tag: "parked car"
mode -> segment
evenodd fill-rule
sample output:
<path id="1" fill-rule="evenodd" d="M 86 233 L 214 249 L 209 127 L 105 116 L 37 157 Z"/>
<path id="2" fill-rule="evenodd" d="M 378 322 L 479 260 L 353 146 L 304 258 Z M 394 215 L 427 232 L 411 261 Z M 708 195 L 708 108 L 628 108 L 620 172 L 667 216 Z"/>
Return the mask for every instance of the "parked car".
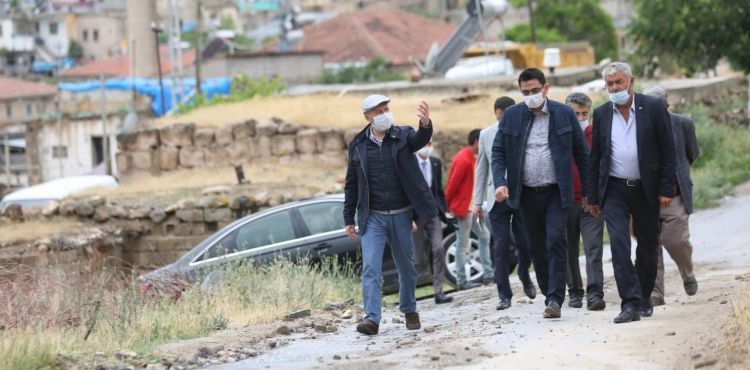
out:
<path id="1" fill-rule="evenodd" d="M 83 176 L 74 176 L 61 178 L 24 188 L 10 193 L 3 197 L 0 203 L 0 213 L 11 204 L 19 204 L 24 209 L 36 207 L 41 207 L 53 201 L 59 201 L 68 196 L 93 188 L 115 188 L 119 186 L 118 182 L 113 176 L 105 175 L 87 175 Z"/>
<path id="2" fill-rule="evenodd" d="M 343 213 L 344 195 L 338 194 L 284 204 L 242 218 L 223 228 L 200 243 L 176 261 L 139 277 L 139 284 L 142 291 L 154 286 L 213 281 L 219 279 L 226 267 L 239 261 L 261 264 L 269 264 L 280 256 L 295 261 L 315 261 L 327 256 L 334 256 L 358 263 L 360 242 L 349 239 L 344 230 Z M 443 231 L 446 250 L 447 278 L 450 283 L 455 283 L 455 236 L 453 225 L 446 224 Z M 383 289 L 385 293 L 398 291 L 398 275 L 388 247 L 383 256 Z M 472 237 L 472 247 L 466 274 L 474 281 L 481 281 L 483 272 L 478 256 L 476 239 Z M 418 285 L 426 285 L 432 282 L 430 270 L 418 271 Z"/>

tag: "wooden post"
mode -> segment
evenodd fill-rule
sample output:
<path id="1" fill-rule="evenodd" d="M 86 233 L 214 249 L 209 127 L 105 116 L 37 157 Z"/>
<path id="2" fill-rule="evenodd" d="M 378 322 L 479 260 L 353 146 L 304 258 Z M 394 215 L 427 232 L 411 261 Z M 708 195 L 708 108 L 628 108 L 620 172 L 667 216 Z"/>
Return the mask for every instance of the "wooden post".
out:
<path id="1" fill-rule="evenodd" d="M 102 109 L 101 113 L 102 131 L 103 140 L 102 144 L 103 148 L 103 160 L 105 164 L 105 175 L 111 175 L 111 168 L 109 148 L 109 140 L 107 126 L 107 99 L 104 76 L 103 74 L 100 74 L 101 94 L 101 103 Z"/>

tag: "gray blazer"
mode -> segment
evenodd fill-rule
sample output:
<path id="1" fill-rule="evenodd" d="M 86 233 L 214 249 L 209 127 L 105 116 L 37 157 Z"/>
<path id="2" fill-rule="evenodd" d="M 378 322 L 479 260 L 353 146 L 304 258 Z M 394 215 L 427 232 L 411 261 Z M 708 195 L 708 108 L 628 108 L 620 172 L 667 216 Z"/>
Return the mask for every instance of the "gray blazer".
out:
<path id="1" fill-rule="evenodd" d="M 474 196 L 473 203 L 475 206 L 479 205 L 483 206 L 485 212 L 487 212 L 492 209 L 495 201 L 494 196 L 495 188 L 493 184 L 493 178 L 491 170 L 492 146 L 500 123 L 496 122 L 480 131 L 478 154 L 476 162 L 476 178 L 474 184 Z"/>
<path id="2" fill-rule="evenodd" d="M 675 142 L 676 164 L 676 179 L 679 186 L 683 203 L 687 213 L 689 214 L 693 212 L 692 183 L 690 172 L 690 167 L 699 156 L 699 148 L 696 135 L 694 122 L 686 116 L 669 112 L 673 126 L 673 134 Z"/>

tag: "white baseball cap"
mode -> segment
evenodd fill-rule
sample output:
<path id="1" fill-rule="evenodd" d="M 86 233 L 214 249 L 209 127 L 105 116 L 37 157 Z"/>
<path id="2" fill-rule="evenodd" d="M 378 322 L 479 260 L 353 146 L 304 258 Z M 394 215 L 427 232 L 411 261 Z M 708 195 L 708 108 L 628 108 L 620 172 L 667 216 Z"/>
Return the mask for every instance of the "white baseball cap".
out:
<path id="1" fill-rule="evenodd" d="M 389 102 L 391 99 L 383 95 L 370 95 L 365 98 L 362 103 L 362 108 L 363 112 L 367 112 L 372 109 L 385 102 Z"/>

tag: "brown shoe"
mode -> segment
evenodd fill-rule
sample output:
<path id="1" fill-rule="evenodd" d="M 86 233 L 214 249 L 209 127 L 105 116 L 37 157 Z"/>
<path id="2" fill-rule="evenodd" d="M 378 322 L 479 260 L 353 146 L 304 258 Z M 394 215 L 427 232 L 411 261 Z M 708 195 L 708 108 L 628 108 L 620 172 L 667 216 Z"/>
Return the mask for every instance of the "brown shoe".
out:
<path id="1" fill-rule="evenodd" d="M 357 332 L 367 335 L 374 335 L 378 334 L 379 329 L 379 325 L 375 324 L 373 321 L 366 319 L 362 321 L 362 322 L 358 324 L 356 328 Z"/>
<path id="2" fill-rule="evenodd" d="M 415 313 L 406 313 L 405 316 L 406 326 L 408 330 L 417 330 L 421 328 L 421 325 L 418 313 L 414 312 Z"/>
<path id="3" fill-rule="evenodd" d="M 543 316 L 545 318 L 560 318 L 561 316 L 560 306 L 557 302 L 551 301 L 547 306 L 544 311 Z"/>

